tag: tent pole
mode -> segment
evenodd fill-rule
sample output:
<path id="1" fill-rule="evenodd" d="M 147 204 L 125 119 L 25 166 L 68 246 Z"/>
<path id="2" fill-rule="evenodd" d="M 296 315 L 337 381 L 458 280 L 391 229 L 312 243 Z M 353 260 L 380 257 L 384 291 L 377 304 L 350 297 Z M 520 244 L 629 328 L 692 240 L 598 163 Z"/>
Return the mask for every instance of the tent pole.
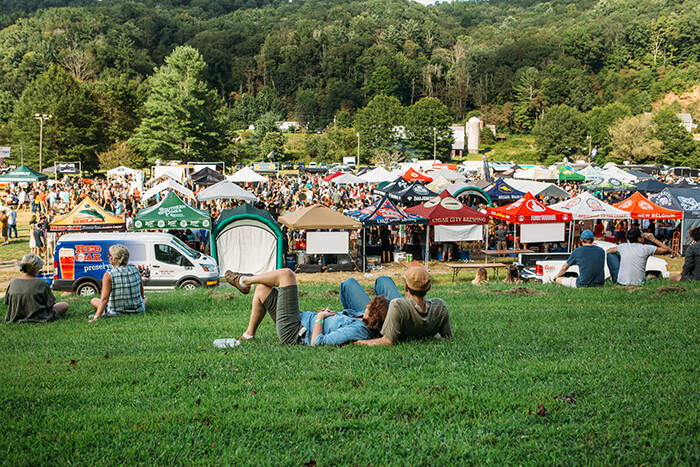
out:
<path id="1" fill-rule="evenodd" d="M 366 266 L 366 244 L 365 231 L 365 227 L 363 224 L 362 233 L 362 242 L 363 250 L 362 248 L 363 260 L 363 273 L 367 273 Z"/>
<path id="2" fill-rule="evenodd" d="M 429 236 L 430 224 L 426 224 L 426 245 L 424 258 L 424 262 L 426 269 L 428 269 L 428 265 L 429 245 Z"/>

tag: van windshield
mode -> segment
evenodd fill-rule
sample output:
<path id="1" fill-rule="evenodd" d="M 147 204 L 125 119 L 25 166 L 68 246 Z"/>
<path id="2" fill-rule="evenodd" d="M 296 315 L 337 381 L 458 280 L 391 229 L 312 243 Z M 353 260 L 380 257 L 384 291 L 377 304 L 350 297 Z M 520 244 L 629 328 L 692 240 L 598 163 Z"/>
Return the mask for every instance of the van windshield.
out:
<path id="1" fill-rule="evenodd" d="M 201 254 L 203 253 L 198 252 L 190 247 L 178 238 L 174 236 L 174 241 L 185 251 L 187 255 L 194 259 L 197 259 L 204 255 Z"/>

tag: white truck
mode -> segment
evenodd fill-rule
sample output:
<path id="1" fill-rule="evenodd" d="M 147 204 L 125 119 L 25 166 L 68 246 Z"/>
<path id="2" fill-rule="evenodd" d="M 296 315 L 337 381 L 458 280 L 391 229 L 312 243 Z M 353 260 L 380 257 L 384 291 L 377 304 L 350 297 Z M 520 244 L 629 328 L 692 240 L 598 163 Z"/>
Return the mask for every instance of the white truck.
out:
<path id="1" fill-rule="evenodd" d="M 521 276 L 526 279 L 541 281 L 543 283 L 551 283 L 557 275 L 562 267 L 566 262 L 570 254 L 568 253 L 524 253 L 519 255 L 519 263 L 521 263 Z M 648 278 L 669 278 L 668 263 L 660 257 L 652 256 L 648 258 L 646 268 L 646 274 Z M 564 275 L 566 277 L 578 277 L 578 266 L 575 265 L 570 267 Z M 615 246 L 615 244 L 602 241 L 595 241 L 594 244 L 606 250 Z M 610 274 L 606 263 L 605 268 L 605 279 L 610 278 Z"/>

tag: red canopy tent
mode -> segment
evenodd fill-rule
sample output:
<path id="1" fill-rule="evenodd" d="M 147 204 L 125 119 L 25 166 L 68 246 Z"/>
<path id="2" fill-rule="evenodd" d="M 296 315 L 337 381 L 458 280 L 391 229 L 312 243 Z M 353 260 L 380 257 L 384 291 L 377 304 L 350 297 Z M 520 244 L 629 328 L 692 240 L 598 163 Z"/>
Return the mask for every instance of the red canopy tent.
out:
<path id="1" fill-rule="evenodd" d="M 419 215 L 428 218 L 430 225 L 455 225 L 478 224 L 488 224 L 488 216 L 477 211 L 465 205 L 446 191 L 443 191 L 440 195 L 419 205 L 404 210 L 410 213 Z"/>
<path id="2" fill-rule="evenodd" d="M 488 215 L 492 217 L 516 223 L 559 223 L 571 221 L 571 214 L 550 208 L 544 205 L 528 192 L 525 196 L 511 204 L 501 207 L 489 207 L 487 210 Z"/>
<path id="3" fill-rule="evenodd" d="M 613 205 L 615 207 L 630 212 L 632 219 L 683 219 L 683 211 L 673 210 L 662 207 L 650 201 L 639 192 L 635 192 L 632 196 L 621 202 Z"/>
<path id="4" fill-rule="evenodd" d="M 415 181 L 430 182 L 433 180 L 432 178 L 420 173 L 413 169 L 414 168 L 409 167 L 409 168 L 401 177 L 410 182 Z"/>

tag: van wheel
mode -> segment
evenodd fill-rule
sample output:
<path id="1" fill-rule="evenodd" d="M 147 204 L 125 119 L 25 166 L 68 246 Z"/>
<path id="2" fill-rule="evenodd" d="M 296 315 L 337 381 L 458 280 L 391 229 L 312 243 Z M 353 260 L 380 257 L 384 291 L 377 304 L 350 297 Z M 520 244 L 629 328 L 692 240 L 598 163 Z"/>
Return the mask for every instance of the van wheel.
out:
<path id="1" fill-rule="evenodd" d="M 199 283 L 197 281 L 193 280 L 185 280 L 178 286 L 181 288 L 185 290 L 194 290 L 199 287 Z"/>
<path id="2" fill-rule="evenodd" d="M 96 285 L 90 282 L 86 282 L 77 287 L 76 294 L 80 296 L 90 296 L 98 294 L 99 290 Z"/>

